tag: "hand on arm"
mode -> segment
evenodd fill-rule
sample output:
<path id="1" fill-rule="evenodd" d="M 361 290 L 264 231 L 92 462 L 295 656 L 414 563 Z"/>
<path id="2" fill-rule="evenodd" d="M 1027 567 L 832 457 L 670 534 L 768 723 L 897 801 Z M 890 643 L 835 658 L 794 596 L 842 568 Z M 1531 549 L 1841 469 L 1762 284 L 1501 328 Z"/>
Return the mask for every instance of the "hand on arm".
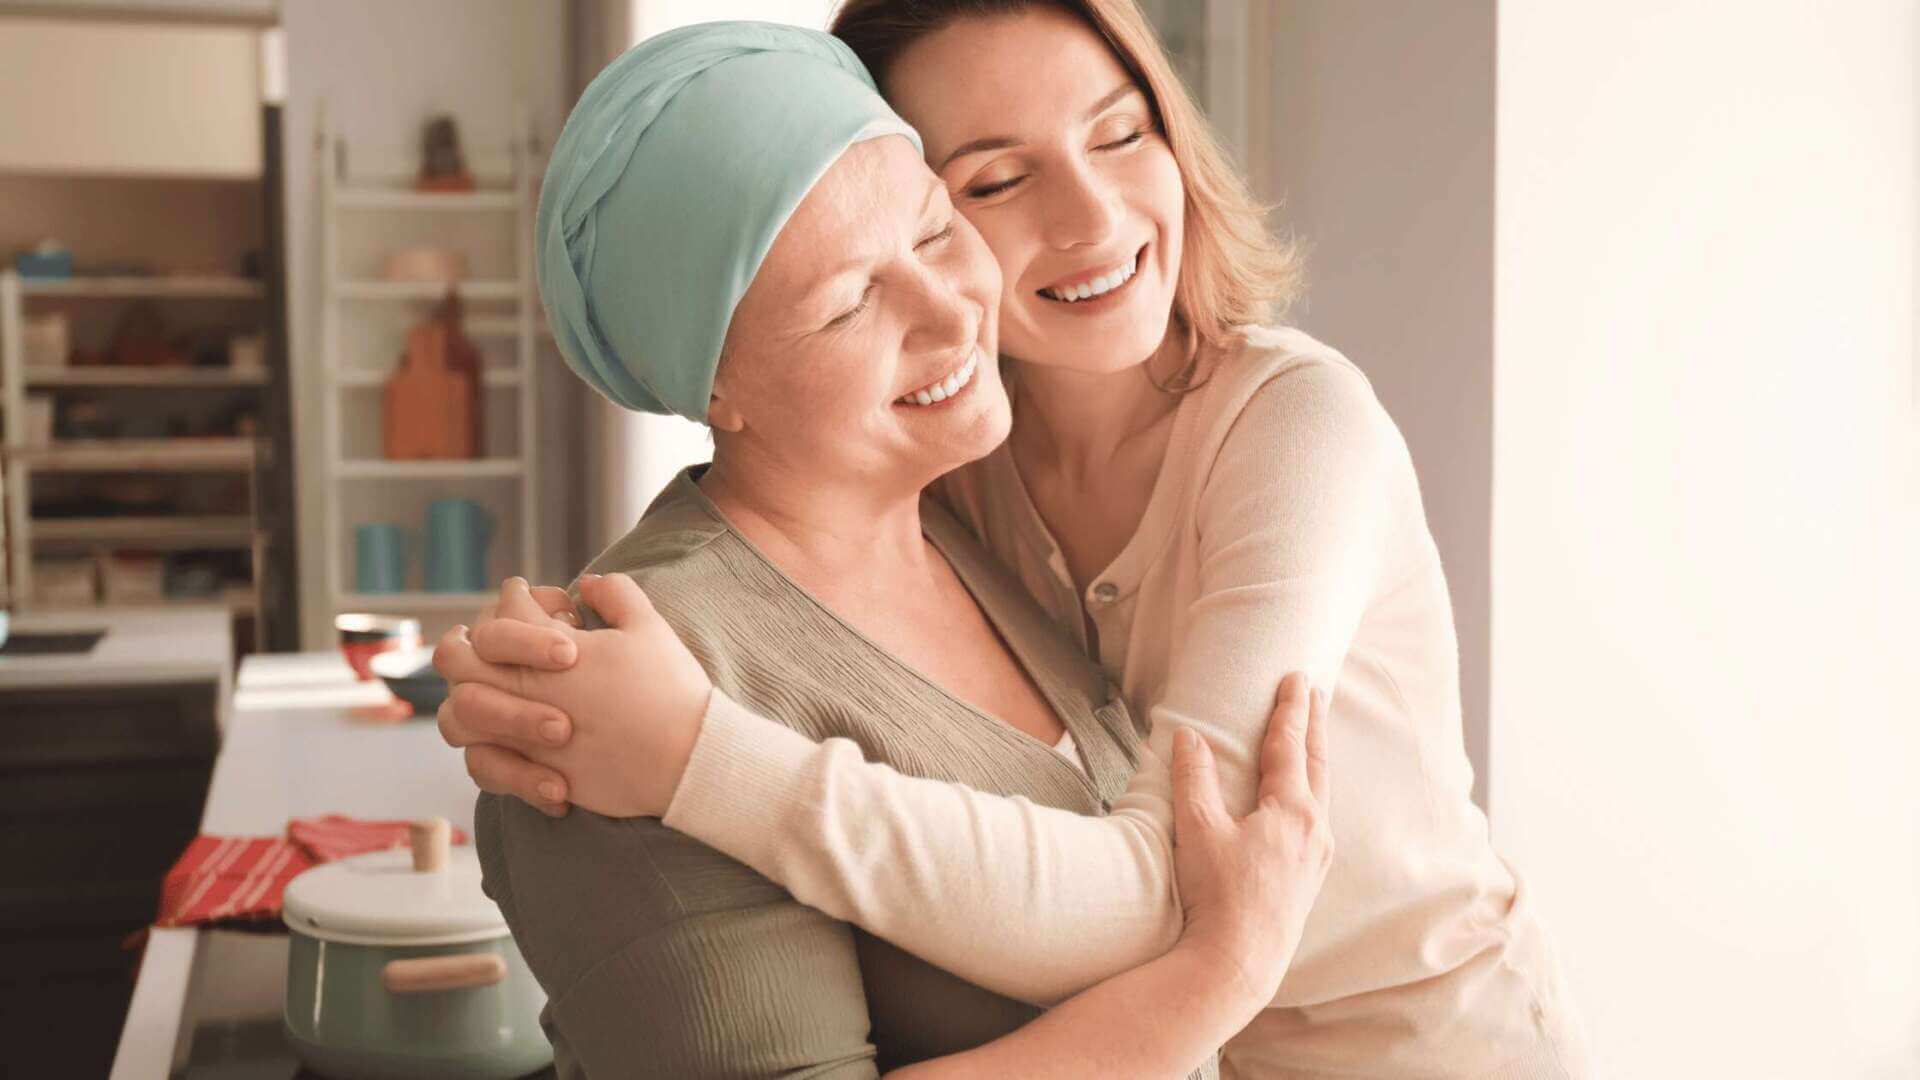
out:
<path id="1" fill-rule="evenodd" d="M 666 809 L 695 742 L 713 688 L 703 669 L 630 576 L 592 575 L 580 580 L 581 598 L 609 624 L 604 630 L 580 631 L 544 614 L 521 584 L 507 583 L 498 617 L 467 631 L 456 626 L 436 648 L 435 666 L 453 685 L 440 715 L 441 734 L 452 745 L 466 748 L 469 771 L 484 790 L 520 796 L 549 813 L 563 812 L 563 800 L 611 817 L 660 816 Z"/>
<path id="2" fill-rule="evenodd" d="M 1186 906 L 1186 927 L 1173 950 L 1080 993 L 1017 1031 L 978 1048 L 888 1073 L 899 1080 L 935 1080 L 1012 1075 L 1057 1080 L 1119 1076 L 1184 1077 L 1272 1000 L 1332 859 L 1325 739 L 1327 697 L 1296 674 L 1287 678 L 1263 746 L 1258 801 L 1250 814 L 1237 820 L 1226 810 L 1212 753 L 1197 735 L 1185 729 L 1174 739 L 1175 863 Z"/>

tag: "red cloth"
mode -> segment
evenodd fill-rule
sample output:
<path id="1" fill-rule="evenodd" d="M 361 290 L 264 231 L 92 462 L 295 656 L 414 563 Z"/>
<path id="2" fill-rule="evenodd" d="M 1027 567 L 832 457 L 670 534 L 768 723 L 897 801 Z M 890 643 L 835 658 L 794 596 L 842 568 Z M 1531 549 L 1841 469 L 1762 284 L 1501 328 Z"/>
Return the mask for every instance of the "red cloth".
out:
<path id="1" fill-rule="evenodd" d="M 408 846 L 410 821 L 366 821 L 339 815 L 325 815 L 320 817 L 294 820 L 288 826 L 287 837 L 299 844 L 318 862 L 328 862 L 353 855 Z M 466 833 L 455 827 L 451 835 L 452 844 L 467 843 Z"/>
<path id="2" fill-rule="evenodd" d="M 361 853 L 407 846 L 409 821 L 363 821 L 335 814 L 290 822 L 286 837 L 196 837 L 165 877 L 156 926 L 167 927 L 273 921 L 279 917 L 284 888 L 296 875 L 318 864 Z M 456 827 L 451 835 L 454 843 L 466 843 L 466 835 Z"/>

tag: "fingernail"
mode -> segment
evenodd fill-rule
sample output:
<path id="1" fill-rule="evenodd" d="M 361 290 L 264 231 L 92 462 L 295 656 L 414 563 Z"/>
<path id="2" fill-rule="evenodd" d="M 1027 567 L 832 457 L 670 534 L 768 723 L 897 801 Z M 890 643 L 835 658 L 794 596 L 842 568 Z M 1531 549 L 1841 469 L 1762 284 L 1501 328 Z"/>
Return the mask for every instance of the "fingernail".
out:
<path id="1" fill-rule="evenodd" d="M 564 796 L 564 790 L 561 784 L 551 781 L 543 781 L 538 785 L 537 790 L 541 796 L 551 802 L 560 802 Z"/>
<path id="2" fill-rule="evenodd" d="M 548 741 L 556 745 L 565 743 L 568 737 L 568 727 L 565 721 L 557 720 L 548 720 L 541 725 L 541 735 Z"/>
<path id="3" fill-rule="evenodd" d="M 574 644 L 569 641 L 562 641 L 550 646 L 550 658 L 553 663 L 564 665 L 570 664 L 574 659 Z"/>
<path id="4" fill-rule="evenodd" d="M 1191 729 L 1183 727 L 1177 730 L 1175 737 L 1177 745 L 1182 749 L 1191 750 L 1195 748 L 1197 736 Z"/>

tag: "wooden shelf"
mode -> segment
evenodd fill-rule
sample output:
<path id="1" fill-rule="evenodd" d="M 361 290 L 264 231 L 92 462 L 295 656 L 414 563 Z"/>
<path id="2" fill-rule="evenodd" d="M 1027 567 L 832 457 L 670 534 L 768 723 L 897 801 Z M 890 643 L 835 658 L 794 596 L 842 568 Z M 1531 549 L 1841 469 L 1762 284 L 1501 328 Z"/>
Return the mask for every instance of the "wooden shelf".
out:
<path id="1" fill-rule="evenodd" d="M 222 516 L 177 516 L 168 515 L 73 518 L 36 518 L 32 520 L 32 538 L 35 542 L 104 543 L 147 549 L 175 550 L 201 548 L 247 549 L 252 546 L 255 534 L 251 518 L 244 515 Z"/>
<path id="2" fill-rule="evenodd" d="M 403 612 L 414 611 L 463 611 L 476 612 L 498 599 L 497 593 L 488 592 L 465 593 L 409 591 L 390 593 L 335 593 L 335 611 Z"/>
<path id="3" fill-rule="evenodd" d="M 101 365 L 60 368 L 23 368 L 23 381 L 27 387 L 118 387 L 161 388 L 258 387 L 267 384 L 268 376 L 266 370 L 238 370 L 221 367 L 142 367 Z"/>
<path id="4" fill-rule="evenodd" d="M 9 452 L 15 460 L 42 471 L 93 472 L 156 472 L 245 470 L 253 468 L 257 454 L 256 440 L 246 437 L 66 440 L 47 446 L 15 448 Z"/>
<path id="5" fill-rule="evenodd" d="M 444 298 L 450 285 L 437 282 L 386 281 L 378 280 L 346 280 L 334 282 L 333 290 L 338 298 L 348 300 L 379 301 L 438 301 Z M 520 285 L 513 280 L 474 279 L 456 283 L 452 287 L 464 301 L 510 301 L 520 298 Z"/>
<path id="6" fill-rule="evenodd" d="M 66 279 L 21 278 L 21 294 L 27 297 L 101 298 L 257 299 L 265 296 L 264 284 L 256 280 L 234 277 L 151 276 L 147 277 L 94 277 L 80 276 Z"/>
<path id="7" fill-rule="evenodd" d="M 393 373 L 389 370 L 356 369 L 337 373 L 336 380 L 339 386 L 353 388 L 381 388 Z M 517 369 L 495 368 L 485 368 L 482 372 L 482 384 L 487 387 L 516 387 L 522 384 L 521 374 Z"/>
<path id="8" fill-rule="evenodd" d="M 335 474 L 342 478 L 443 479 L 470 477 L 510 477 L 522 475 L 524 463 L 519 458 L 482 458 L 483 459 L 398 461 L 382 460 L 346 460 L 339 463 Z"/>
<path id="9" fill-rule="evenodd" d="M 335 191 L 336 203 L 343 208 L 366 210 L 387 210 L 447 212 L 515 211 L 518 207 L 516 192 L 509 190 L 485 190 L 458 193 L 424 192 L 402 188 L 346 187 Z"/>

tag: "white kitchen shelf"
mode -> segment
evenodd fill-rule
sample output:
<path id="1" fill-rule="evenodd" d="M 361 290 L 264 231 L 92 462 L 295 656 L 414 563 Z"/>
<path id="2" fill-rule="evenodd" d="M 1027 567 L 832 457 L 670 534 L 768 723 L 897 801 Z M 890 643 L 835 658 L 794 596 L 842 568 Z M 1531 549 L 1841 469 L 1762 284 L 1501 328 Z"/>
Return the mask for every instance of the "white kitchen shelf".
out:
<path id="1" fill-rule="evenodd" d="M 479 190 L 471 192 L 425 192 L 402 188 L 364 187 L 339 187 L 335 191 L 336 206 L 343 209 L 422 211 L 433 212 L 515 212 L 519 205 L 516 190 Z"/>
<path id="2" fill-rule="evenodd" d="M 335 608 L 340 611 L 365 611 L 369 612 L 460 611 L 476 612 L 497 599 L 497 594 L 488 592 L 467 593 L 463 592 L 406 591 L 387 593 L 338 593 L 335 597 Z"/>
<path id="3" fill-rule="evenodd" d="M 161 472 L 250 470 L 255 464 L 259 448 L 256 439 L 245 437 L 218 437 L 210 438 L 61 440 L 45 446 L 16 446 L 9 451 L 11 460 L 39 472 Z"/>
<path id="4" fill-rule="evenodd" d="M 101 365 L 97 366 L 26 368 L 22 374 L 26 387 L 70 387 L 191 388 L 264 386 L 268 381 L 268 373 L 262 369 L 235 369 L 223 367 L 146 367 Z"/>
<path id="5" fill-rule="evenodd" d="M 154 516 L 77 517 L 73 518 L 33 518 L 33 541 L 38 542 L 91 542 L 146 549 L 246 549 L 252 546 L 257 536 L 251 517 L 243 515 L 161 515 Z"/>
<path id="6" fill-rule="evenodd" d="M 347 459 L 338 464 L 336 474 L 340 479 L 445 479 L 479 477 L 520 477 L 524 471 L 524 464 L 519 458 L 401 461 L 373 459 Z"/>
<path id="7" fill-rule="evenodd" d="M 518 282 L 510 280 L 491 280 L 479 279 L 453 283 L 371 280 L 343 280 L 335 282 L 332 291 L 335 297 L 342 300 L 375 301 L 440 301 L 452 288 L 464 301 L 505 301 L 522 299 L 523 289 Z"/>
<path id="8" fill-rule="evenodd" d="M 209 549 L 249 551 L 256 580 L 266 543 L 250 515 L 123 515 L 83 518 L 35 518 L 30 511 L 34 479 L 42 473 L 252 473 L 270 452 L 267 444 L 253 437 L 77 439 L 30 445 L 20 416 L 30 389 L 97 388 L 203 390 L 264 387 L 271 381 L 267 371 L 211 367 L 144 367 L 122 366 L 30 367 L 23 364 L 25 315 L 31 301 L 141 299 L 183 301 L 255 301 L 267 297 L 263 282 L 239 277 L 187 276 L 78 277 L 62 279 L 25 278 L 9 269 L 0 272 L 0 410 L 5 412 L 5 515 L 0 534 L 7 558 L 4 574 L 0 574 L 0 598 L 23 610 L 45 610 L 52 606 L 35 599 L 33 576 L 35 551 L 50 544 L 161 551 Z M 218 604 L 239 613 L 257 610 L 253 584 L 227 597 L 167 602 Z M 136 605 L 116 604 L 88 610 L 117 610 Z"/>
<path id="9" fill-rule="evenodd" d="M 533 472 L 542 437 L 533 378 L 537 337 L 544 334 L 533 261 L 535 185 L 541 170 L 527 110 L 516 109 L 503 171 L 479 168 L 476 162 L 492 156 L 492 147 L 468 147 L 469 162 L 488 187 L 469 193 L 417 192 L 397 170 L 382 168 L 353 179 L 343 174 L 345 162 L 379 160 L 381 148 L 353 146 L 327 123 L 323 102 L 319 164 L 321 305 L 319 327 L 324 457 L 325 509 L 318 546 L 326 566 L 324 586 L 308 603 L 335 611 L 368 610 L 404 614 L 479 610 L 492 595 L 411 591 L 371 594 L 352 592 L 356 526 L 385 518 L 416 530 L 436 485 L 463 494 L 456 481 L 484 480 L 484 496 L 475 495 L 495 517 L 494 537 L 508 552 L 495 552 L 490 576 L 530 572 L 540 564 Z M 369 318 L 371 304 L 399 303 L 408 317 L 443 299 L 451 289 L 464 303 L 462 330 L 487 353 L 480 384 L 512 398 L 490 397 L 489 406 L 515 410 L 502 429 L 513 431 L 512 456 L 461 460 L 390 460 L 348 456 L 380 452 L 348 437 L 350 427 L 380 405 L 365 392 L 384 387 L 406 342 L 397 327 L 390 343 L 365 341 L 345 329 Z M 406 236 L 406 242 L 458 249 L 488 275 L 452 284 L 365 279 L 389 234 Z M 386 353 L 377 364 L 363 348 Z"/>
<path id="10" fill-rule="evenodd" d="M 22 295 L 28 297 L 50 297 L 114 299 L 143 298 L 207 299 L 257 299 L 265 296 L 265 286 L 257 280 L 233 277 L 148 276 L 114 277 L 94 277 L 82 276 L 62 279 L 22 277 L 20 287 Z"/>
<path id="11" fill-rule="evenodd" d="M 358 368 L 340 372 L 336 378 L 337 385 L 346 388 L 372 388 L 383 387 L 392 374 L 391 371 L 366 368 Z M 484 368 L 481 373 L 483 386 L 494 388 L 517 387 L 523 382 L 522 373 L 516 369 Z"/>

